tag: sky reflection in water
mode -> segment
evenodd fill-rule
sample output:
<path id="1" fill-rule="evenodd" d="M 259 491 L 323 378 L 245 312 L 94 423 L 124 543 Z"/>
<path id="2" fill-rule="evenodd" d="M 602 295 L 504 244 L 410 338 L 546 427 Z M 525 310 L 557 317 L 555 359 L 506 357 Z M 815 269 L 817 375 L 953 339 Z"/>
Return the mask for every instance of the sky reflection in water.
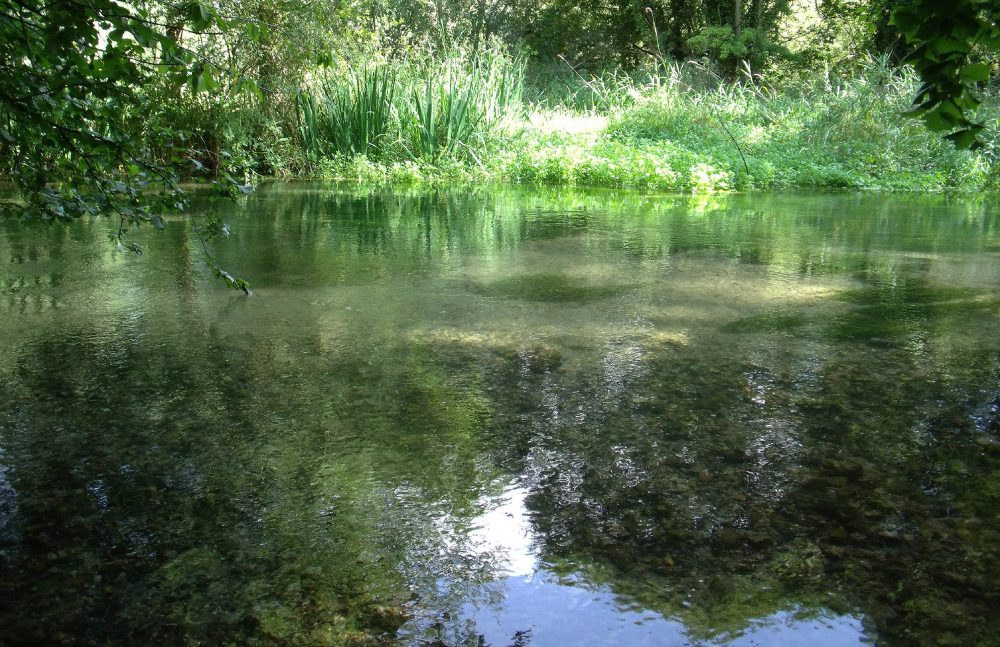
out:
<path id="1" fill-rule="evenodd" d="M 525 502 L 529 491 L 515 482 L 501 494 L 480 502 L 486 511 L 473 521 L 473 544 L 481 551 L 499 557 L 495 571 L 498 581 L 491 585 L 490 596 L 494 600 L 480 605 L 466 604 L 461 607 L 457 625 L 471 623 L 471 633 L 478 634 L 486 646 L 531 645 L 538 647 L 592 647 L 615 646 L 644 647 L 709 647 L 719 645 L 734 647 L 858 647 L 872 642 L 858 618 L 833 614 L 824 610 L 793 609 L 750 620 L 748 627 L 734 636 L 724 634 L 711 639 L 691 639 L 683 623 L 652 611 L 629 607 L 607 587 L 588 583 L 586 576 L 578 572 L 560 576 L 548 570 L 537 559 L 536 543 Z M 404 626 L 399 632 L 404 644 L 410 635 L 420 635 L 415 626 Z"/>

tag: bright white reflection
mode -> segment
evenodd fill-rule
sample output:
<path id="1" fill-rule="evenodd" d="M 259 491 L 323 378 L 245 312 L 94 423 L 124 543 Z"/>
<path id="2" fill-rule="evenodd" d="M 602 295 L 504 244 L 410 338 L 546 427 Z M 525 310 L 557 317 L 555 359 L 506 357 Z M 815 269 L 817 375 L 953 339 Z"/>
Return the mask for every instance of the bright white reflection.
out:
<path id="1" fill-rule="evenodd" d="M 659 614 L 624 608 L 617 604 L 614 594 L 606 587 L 593 587 L 572 578 L 561 578 L 541 568 L 530 577 L 506 577 L 503 602 L 480 609 L 468 604 L 461 612 L 473 621 L 476 633 L 484 639 L 480 644 L 490 647 L 505 647 L 512 645 L 539 647 L 578 647 L 619 645 L 623 647 L 640 647 L 658 645 L 689 645 L 683 623 L 665 619 Z"/>
<path id="2" fill-rule="evenodd" d="M 471 536 L 472 542 L 478 551 L 492 556 L 496 561 L 499 576 L 520 576 L 531 575 L 535 571 L 537 560 L 531 526 L 525 505 L 525 501 L 528 493 L 524 487 L 515 483 L 508 486 L 501 495 L 481 501 L 486 511 L 475 520 Z"/>

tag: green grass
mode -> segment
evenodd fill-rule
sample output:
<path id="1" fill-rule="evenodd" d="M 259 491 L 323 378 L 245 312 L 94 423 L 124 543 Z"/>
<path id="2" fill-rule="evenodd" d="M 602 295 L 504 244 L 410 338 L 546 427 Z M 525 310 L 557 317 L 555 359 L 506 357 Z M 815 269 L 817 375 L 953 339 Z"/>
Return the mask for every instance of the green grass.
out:
<path id="1" fill-rule="evenodd" d="M 407 90 L 396 94 L 394 134 L 388 134 L 379 155 L 341 153 L 324 156 L 316 168 L 328 178 L 396 182 L 484 182 L 623 187 L 686 193 L 788 188 L 855 189 L 918 191 L 995 188 L 1000 184 L 996 160 L 1000 152 L 1000 111 L 990 99 L 980 112 L 987 124 L 987 145 L 979 152 L 960 151 L 916 121 L 904 117 L 918 86 L 913 75 L 873 62 L 850 78 L 823 77 L 775 90 L 754 77 L 725 82 L 695 64 L 673 65 L 641 78 L 619 75 L 587 78 L 569 70 L 560 80 L 551 75 L 526 86 L 523 65 L 496 52 L 479 60 L 455 53 L 438 65 L 425 65 L 400 74 Z"/>

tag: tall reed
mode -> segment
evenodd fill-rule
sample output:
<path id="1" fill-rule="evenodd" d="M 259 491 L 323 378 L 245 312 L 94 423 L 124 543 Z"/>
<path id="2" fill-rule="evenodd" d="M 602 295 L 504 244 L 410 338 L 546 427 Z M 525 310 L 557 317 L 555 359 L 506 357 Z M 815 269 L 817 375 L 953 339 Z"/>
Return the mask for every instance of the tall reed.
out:
<path id="1" fill-rule="evenodd" d="M 312 93 L 301 89 L 294 97 L 294 104 L 297 126 L 302 145 L 305 160 L 308 166 L 314 168 L 322 157 L 326 148 L 326 139 L 321 132 L 321 125 L 322 116 L 319 112 L 316 100 Z"/>
<path id="2" fill-rule="evenodd" d="M 445 154 L 453 154 L 461 147 L 469 147 L 483 117 L 476 104 L 481 92 L 481 81 L 475 73 L 463 79 L 455 70 L 448 70 L 442 78 L 427 78 L 422 93 L 414 89 L 413 96 L 413 106 L 416 119 L 415 132 L 416 156 L 432 162 Z"/>
<path id="3" fill-rule="evenodd" d="M 388 68 L 373 67 L 358 69 L 348 69 L 343 79 L 331 75 L 324 77 L 313 91 L 302 90 L 296 95 L 295 102 L 300 134 L 307 160 L 314 165 L 321 158 L 339 154 L 377 156 L 393 133 L 397 82 L 396 73 Z"/>
<path id="4" fill-rule="evenodd" d="M 300 139 L 307 162 L 313 169 L 323 158 L 363 156 L 373 159 L 403 156 L 415 160 L 435 162 L 446 156 L 480 159 L 475 152 L 498 131 L 503 121 L 523 111 L 525 63 L 523 59 L 510 56 L 499 45 L 493 44 L 474 55 L 458 47 L 422 60 L 400 60 L 378 66 L 350 67 L 326 74 L 296 95 L 295 103 Z"/>
<path id="5" fill-rule="evenodd" d="M 423 81 L 411 92 L 413 124 L 410 149 L 412 158 L 434 161 L 442 157 L 467 153 L 478 161 L 475 151 L 499 126 L 504 119 L 521 113 L 523 109 L 524 77 L 524 63 L 522 59 L 509 57 L 499 48 L 491 47 L 472 58 L 463 50 L 453 50 L 423 69 Z"/>

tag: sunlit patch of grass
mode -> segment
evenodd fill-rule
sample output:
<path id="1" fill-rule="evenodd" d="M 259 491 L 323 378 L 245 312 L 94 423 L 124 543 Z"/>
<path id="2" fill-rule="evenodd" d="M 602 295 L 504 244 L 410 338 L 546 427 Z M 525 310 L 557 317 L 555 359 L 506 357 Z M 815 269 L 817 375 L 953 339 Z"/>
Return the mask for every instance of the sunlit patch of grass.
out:
<path id="1" fill-rule="evenodd" d="M 535 111 L 530 115 L 525 124 L 532 132 L 542 135 L 560 134 L 577 136 L 582 135 L 598 136 L 606 130 L 609 120 L 607 116 L 594 114 L 579 114 L 558 110 L 552 111 Z"/>
<path id="2" fill-rule="evenodd" d="M 395 94 L 396 136 L 378 136 L 373 155 L 331 155 L 316 165 L 324 176 L 388 182 L 507 182 L 577 186 L 623 187 L 690 194 L 797 187 L 929 191 L 978 188 L 996 181 L 1000 144 L 987 146 L 980 152 L 961 151 L 903 115 L 916 89 L 916 78 L 874 62 L 856 77 L 805 81 L 779 91 L 750 80 L 724 82 L 707 78 L 695 65 L 669 66 L 647 79 L 617 76 L 578 80 L 566 86 L 564 100 L 546 99 L 544 91 L 522 91 L 534 101 L 522 104 L 518 63 L 498 57 L 494 66 L 504 73 L 486 73 L 461 57 L 445 60 L 448 74 L 438 73 L 439 82 L 400 73 L 400 89 Z M 400 166 L 407 158 L 417 165 Z"/>

